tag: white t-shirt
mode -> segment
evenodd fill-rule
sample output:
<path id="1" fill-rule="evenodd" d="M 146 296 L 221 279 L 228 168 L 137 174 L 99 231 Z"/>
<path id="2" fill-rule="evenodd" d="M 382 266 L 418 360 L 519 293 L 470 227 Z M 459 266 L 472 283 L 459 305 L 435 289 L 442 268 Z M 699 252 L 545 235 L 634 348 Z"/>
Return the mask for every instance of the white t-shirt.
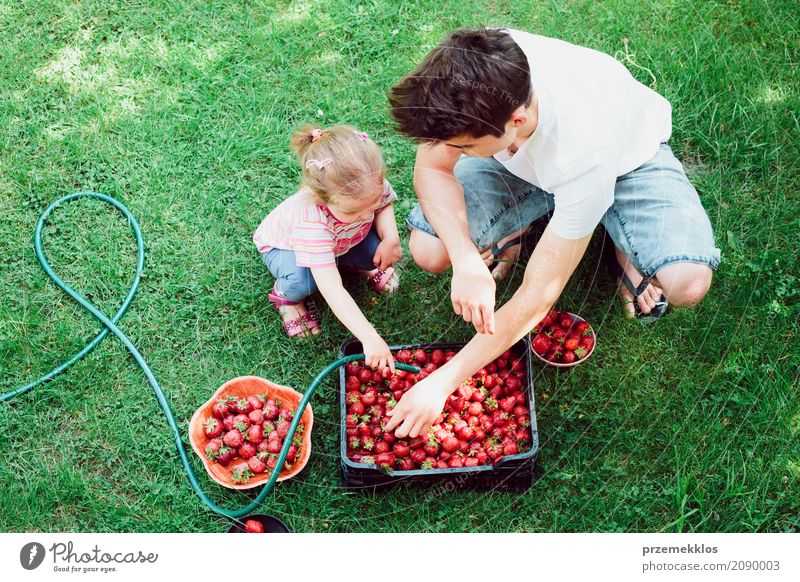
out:
<path id="1" fill-rule="evenodd" d="M 506 150 L 494 156 L 512 173 L 554 195 L 555 209 L 549 226 L 560 236 L 567 239 L 578 239 L 590 234 L 613 202 L 616 178 L 642 165 L 656 154 L 660 144 L 668 140 L 671 133 L 671 105 L 665 98 L 636 80 L 622 64 L 607 54 L 559 40 L 510 29 L 506 29 L 525 54 L 529 64 L 534 94 L 538 100 L 538 125 L 533 135 L 522 144 L 512 157 Z"/>

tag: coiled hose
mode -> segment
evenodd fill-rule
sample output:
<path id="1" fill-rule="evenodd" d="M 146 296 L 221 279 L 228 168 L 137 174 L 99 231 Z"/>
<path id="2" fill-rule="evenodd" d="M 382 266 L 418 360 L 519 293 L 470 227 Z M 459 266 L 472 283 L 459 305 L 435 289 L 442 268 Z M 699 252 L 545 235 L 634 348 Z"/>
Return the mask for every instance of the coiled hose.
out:
<path id="1" fill-rule="evenodd" d="M 182 464 L 192 488 L 205 504 L 216 513 L 232 519 L 239 519 L 249 514 L 262 503 L 273 487 L 279 475 L 298 425 L 310 399 L 328 375 L 346 363 L 365 359 L 363 354 L 346 356 L 331 363 L 318 373 L 306 390 L 296 410 L 274 470 L 258 495 L 249 505 L 237 510 L 228 510 L 217 505 L 209 498 L 201 486 L 191 465 L 176 420 L 164 394 L 153 372 L 137 349 L 117 324 L 128 308 L 136 294 L 144 267 L 144 242 L 140 228 L 135 218 L 124 205 L 112 197 L 97 192 L 77 192 L 65 196 L 52 203 L 40 216 L 37 222 L 34 235 L 34 246 L 37 259 L 45 272 L 55 283 L 62 290 L 103 324 L 104 328 L 83 348 L 66 361 L 41 377 L 23 386 L 0 395 L 0 401 L 7 401 L 55 378 L 96 348 L 110 332 L 124 345 L 147 378 L 166 417 Z M 51 213 L 61 205 L 82 198 L 93 198 L 112 205 L 126 217 L 135 235 L 137 246 L 137 262 L 134 280 L 120 307 L 110 319 L 94 305 L 62 280 L 45 257 L 42 242 L 42 234 L 46 222 Z M 420 372 L 418 367 L 395 362 L 397 368 L 414 373 Z"/>

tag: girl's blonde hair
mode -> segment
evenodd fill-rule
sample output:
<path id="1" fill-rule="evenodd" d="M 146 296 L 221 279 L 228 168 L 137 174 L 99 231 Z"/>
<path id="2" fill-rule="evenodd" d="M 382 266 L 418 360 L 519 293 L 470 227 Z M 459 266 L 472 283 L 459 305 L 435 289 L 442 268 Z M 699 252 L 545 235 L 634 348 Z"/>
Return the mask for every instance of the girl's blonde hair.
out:
<path id="1" fill-rule="evenodd" d="M 382 158 L 378 146 L 363 133 L 348 125 L 336 125 L 325 129 L 307 124 L 293 134 L 290 145 L 297 155 L 303 172 L 303 182 L 323 204 L 331 203 L 338 197 L 348 197 L 357 198 L 372 193 L 376 184 L 382 185 L 384 173 Z"/>

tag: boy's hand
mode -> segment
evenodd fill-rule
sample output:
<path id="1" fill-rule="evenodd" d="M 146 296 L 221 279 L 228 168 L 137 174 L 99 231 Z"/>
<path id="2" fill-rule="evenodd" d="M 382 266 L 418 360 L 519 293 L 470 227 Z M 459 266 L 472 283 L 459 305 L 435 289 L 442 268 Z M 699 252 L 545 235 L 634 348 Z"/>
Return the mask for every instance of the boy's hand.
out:
<path id="1" fill-rule="evenodd" d="M 376 334 L 372 337 L 362 340 L 362 344 L 365 356 L 365 364 L 369 367 L 375 369 L 381 369 L 388 366 L 394 374 L 395 370 L 394 360 L 391 352 L 387 344 L 381 337 Z"/>
<path id="2" fill-rule="evenodd" d="M 390 432 L 396 429 L 395 433 L 396 437 L 401 438 L 408 436 L 415 437 L 426 434 L 438 415 L 442 412 L 447 398 L 452 390 L 443 384 L 441 375 L 437 377 L 435 373 L 417 383 L 403 395 L 396 407 L 386 412 L 390 419 L 385 428 L 385 432 Z"/>
<path id="3" fill-rule="evenodd" d="M 384 271 L 393 266 L 402 258 L 402 249 L 399 237 L 385 237 L 377 247 L 373 260 L 374 265 L 379 269 Z"/>
<path id="4" fill-rule="evenodd" d="M 451 299 L 455 313 L 462 316 L 466 322 L 471 322 L 478 333 L 484 333 L 493 334 L 495 328 L 494 315 L 496 282 L 478 254 L 464 259 L 467 264 L 453 265 L 453 273 L 451 285 Z"/>

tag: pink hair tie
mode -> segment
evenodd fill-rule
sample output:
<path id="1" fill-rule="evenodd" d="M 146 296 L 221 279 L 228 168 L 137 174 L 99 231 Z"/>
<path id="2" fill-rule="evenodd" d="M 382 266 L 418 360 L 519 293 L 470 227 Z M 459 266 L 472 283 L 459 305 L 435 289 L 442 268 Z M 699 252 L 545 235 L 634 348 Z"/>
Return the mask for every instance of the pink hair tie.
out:
<path id="1" fill-rule="evenodd" d="M 317 170 L 321 170 L 325 167 L 333 162 L 333 159 L 329 157 L 323 160 L 309 159 L 306 163 L 305 167 L 307 168 L 316 167 Z"/>
<path id="2" fill-rule="evenodd" d="M 368 139 L 368 135 L 366 132 L 360 131 L 354 131 L 355 134 L 359 137 L 362 142 L 364 142 Z"/>
<path id="3" fill-rule="evenodd" d="M 311 135 L 311 139 L 312 143 L 317 141 L 322 138 L 325 134 L 321 129 L 317 128 L 312 130 Z"/>

